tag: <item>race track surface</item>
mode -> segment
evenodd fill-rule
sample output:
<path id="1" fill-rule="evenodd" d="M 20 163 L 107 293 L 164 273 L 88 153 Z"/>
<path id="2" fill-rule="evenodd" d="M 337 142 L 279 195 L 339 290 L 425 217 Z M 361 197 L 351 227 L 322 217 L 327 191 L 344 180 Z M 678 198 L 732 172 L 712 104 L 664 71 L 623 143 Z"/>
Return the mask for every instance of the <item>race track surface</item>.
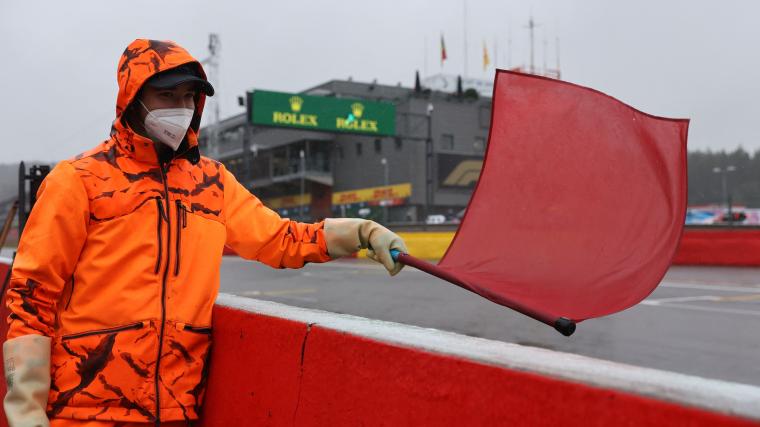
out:
<path id="1" fill-rule="evenodd" d="M 277 270 L 235 257 L 225 257 L 221 271 L 221 291 L 238 295 L 305 307 L 457 332 L 468 335 L 575 353 L 608 360 L 760 386 L 760 268 L 672 267 L 655 292 L 639 305 L 614 315 L 582 322 L 573 336 L 565 338 L 549 327 L 438 279 L 408 267 L 392 279 L 378 264 L 362 259 L 346 259 L 324 264 L 312 264 L 297 270 Z"/>

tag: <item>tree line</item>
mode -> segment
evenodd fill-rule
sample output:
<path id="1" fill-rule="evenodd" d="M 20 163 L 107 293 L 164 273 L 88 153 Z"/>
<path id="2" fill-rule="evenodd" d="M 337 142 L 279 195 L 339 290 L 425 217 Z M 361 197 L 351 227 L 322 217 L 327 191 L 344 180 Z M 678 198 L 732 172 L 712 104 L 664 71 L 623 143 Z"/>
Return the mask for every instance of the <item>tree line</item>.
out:
<path id="1" fill-rule="evenodd" d="M 760 208 L 760 149 L 751 154 L 740 147 L 730 153 L 724 150 L 715 152 L 711 151 L 692 151 L 688 153 L 688 206 L 716 204 L 726 204 L 726 198 L 723 193 L 723 175 L 725 174 L 727 192 L 733 205 L 745 206 L 751 208 Z"/>

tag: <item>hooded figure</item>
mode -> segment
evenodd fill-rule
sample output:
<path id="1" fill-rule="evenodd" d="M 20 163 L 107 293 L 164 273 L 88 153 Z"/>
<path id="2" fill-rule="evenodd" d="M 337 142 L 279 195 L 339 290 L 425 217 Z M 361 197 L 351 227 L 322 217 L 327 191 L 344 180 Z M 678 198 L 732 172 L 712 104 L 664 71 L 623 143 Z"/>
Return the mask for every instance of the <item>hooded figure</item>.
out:
<path id="1" fill-rule="evenodd" d="M 91 150 L 56 165 L 44 181 L 20 241 L 11 276 L 7 300 L 10 328 L 3 349 L 8 392 L 3 403 L 11 426 L 83 425 L 109 425 L 113 422 L 148 423 L 187 422 L 198 418 L 205 388 L 212 335 L 211 311 L 218 291 L 222 250 L 226 244 L 243 257 L 278 268 L 298 268 L 309 262 L 325 262 L 370 246 L 370 257 L 382 263 L 392 275 L 402 268 L 391 259 L 390 249 L 406 250 L 399 236 L 371 221 L 359 219 L 328 219 L 311 225 L 281 218 L 243 187 L 222 164 L 200 155 L 197 140 L 205 98 L 214 94 L 201 65 L 185 49 L 170 41 L 140 40 L 130 43 L 118 63 L 118 99 L 110 138 Z"/>

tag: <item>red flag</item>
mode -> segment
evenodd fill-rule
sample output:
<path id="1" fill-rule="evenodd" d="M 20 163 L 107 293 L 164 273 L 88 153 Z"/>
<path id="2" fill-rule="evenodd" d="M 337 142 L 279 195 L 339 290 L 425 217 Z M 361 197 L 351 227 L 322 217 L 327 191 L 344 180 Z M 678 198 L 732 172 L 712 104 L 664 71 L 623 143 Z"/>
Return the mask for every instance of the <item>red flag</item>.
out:
<path id="1" fill-rule="evenodd" d="M 447 58 L 447 55 L 445 45 L 443 34 L 442 33 L 440 39 L 441 59 L 441 65 L 442 67 L 444 62 Z"/>
<path id="2" fill-rule="evenodd" d="M 508 306 L 551 324 L 560 316 L 576 321 L 611 314 L 636 304 L 652 292 L 663 277 L 675 253 L 684 222 L 686 201 L 686 148 L 688 120 L 667 119 L 646 114 L 600 92 L 577 85 L 536 76 L 498 70 L 495 81 L 490 136 L 480 179 L 456 236 L 438 267 L 450 275 L 450 280 L 500 304 Z"/>

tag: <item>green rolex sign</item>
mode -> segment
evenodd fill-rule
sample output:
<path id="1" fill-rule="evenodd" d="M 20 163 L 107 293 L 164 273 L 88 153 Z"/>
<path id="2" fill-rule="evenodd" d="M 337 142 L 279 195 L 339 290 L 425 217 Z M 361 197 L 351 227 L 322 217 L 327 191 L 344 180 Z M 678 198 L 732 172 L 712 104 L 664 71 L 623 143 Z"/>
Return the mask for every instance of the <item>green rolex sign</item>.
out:
<path id="1" fill-rule="evenodd" d="M 317 96 L 257 90 L 249 94 L 251 124 L 257 125 L 296 128 L 333 132 L 339 132 L 385 136 L 395 135 L 396 131 L 395 120 L 396 116 L 395 105 L 383 102 Z"/>

